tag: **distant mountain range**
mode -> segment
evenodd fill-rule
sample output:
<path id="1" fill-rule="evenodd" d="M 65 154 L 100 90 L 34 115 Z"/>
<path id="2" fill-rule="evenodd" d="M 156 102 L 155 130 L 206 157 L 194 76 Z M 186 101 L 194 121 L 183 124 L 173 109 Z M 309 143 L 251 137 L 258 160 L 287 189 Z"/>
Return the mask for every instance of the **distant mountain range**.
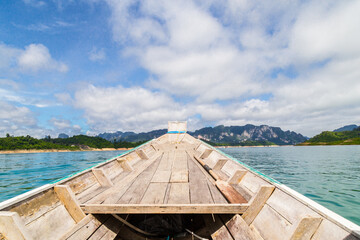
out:
<path id="1" fill-rule="evenodd" d="M 193 132 L 187 132 L 191 135 L 199 139 L 201 139 L 217 145 L 294 145 L 305 141 L 308 139 L 301 134 L 290 131 L 284 131 L 277 127 L 273 127 L 265 125 L 257 126 L 249 124 L 243 126 L 224 126 L 222 125 L 214 127 L 208 127 L 197 130 Z M 97 135 L 100 137 L 110 141 L 119 141 L 136 142 L 148 140 L 159 137 L 167 132 L 166 128 L 145 133 L 123 132 L 119 131 L 114 133 L 104 133 Z"/>
<path id="2" fill-rule="evenodd" d="M 351 131 L 359 127 L 360 126 L 358 126 L 354 124 L 350 125 L 347 125 L 343 127 L 333 130 L 333 132 L 340 132 L 347 131 Z"/>

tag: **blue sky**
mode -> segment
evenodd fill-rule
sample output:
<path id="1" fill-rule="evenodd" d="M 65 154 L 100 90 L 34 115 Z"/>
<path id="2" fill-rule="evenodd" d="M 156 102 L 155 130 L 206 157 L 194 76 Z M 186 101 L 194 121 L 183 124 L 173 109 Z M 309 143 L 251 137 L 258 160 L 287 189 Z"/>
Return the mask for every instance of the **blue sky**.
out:
<path id="1" fill-rule="evenodd" d="M 49 134 L 55 137 L 62 132 L 72 135 L 82 133 L 92 134 L 117 131 L 145 131 L 166 127 L 168 120 L 187 120 L 190 129 L 218 125 L 267 124 L 311 136 L 325 130 L 331 130 L 347 124 L 359 124 L 360 110 L 360 28 L 360 1 L 273 1 L 269 2 L 244 0 L 207 1 L 140 1 L 90 0 L 86 1 L 60 0 L 16 0 L 0 2 L 0 134 L 27 135 L 42 137 Z"/>

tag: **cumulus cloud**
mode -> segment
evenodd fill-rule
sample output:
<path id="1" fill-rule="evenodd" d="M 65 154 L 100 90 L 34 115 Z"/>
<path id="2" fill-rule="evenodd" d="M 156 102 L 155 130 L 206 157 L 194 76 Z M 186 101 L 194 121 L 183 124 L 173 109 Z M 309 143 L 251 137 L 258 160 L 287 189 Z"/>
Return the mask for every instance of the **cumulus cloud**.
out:
<path id="1" fill-rule="evenodd" d="M 65 119 L 61 118 L 52 117 L 48 122 L 53 128 L 51 132 L 54 135 L 56 135 L 56 133 L 65 133 L 71 136 L 80 134 L 82 130 L 81 126 L 80 126 L 76 124 L 73 125 L 70 120 Z"/>
<path id="2" fill-rule="evenodd" d="M 40 70 L 55 70 L 60 72 L 64 72 L 68 71 L 68 67 L 63 63 L 57 61 L 52 58 L 49 52 L 48 48 L 41 44 L 31 44 L 24 48 L 25 49 L 18 58 L 18 64 L 21 69 L 25 71 L 29 71 L 36 72 Z"/>
<path id="3" fill-rule="evenodd" d="M 121 1 L 107 0 L 112 10 L 111 22 L 114 38 L 123 48 L 124 56 L 135 56 L 143 68 L 149 71 L 151 76 L 146 85 L 152 90 L 169 97 L 173 104 L 182 106 L 187 118 L 198 114 L 202 121 L 216 123 L 266 123 L 291 128 L 309 135 L 353 122 L 360 114 L 359 109 L 356 105 L 359 100 L 359 81 L 360 35 L 356 28 L 360 23 L 359 11 L 360 5 L 358 1 L 278 1 L 274 2 L 229 0 L 225 1 L 184 1 L 180 2 L 156 1 Z M 195 100 L 184 105 L 182 99 L 190 97 Z"/>
<path id="4" fill-rule="evenodd" d="M 89 125 L 92 126 L 92 130 L 96 132 L 106 131 L 127 130 L 131 130 L 140 131 L 159 128 L 166 128 L 167 120 L 185 119 L 187 115 L 185 110 L 182 109 L 181 105 L 165 94 L 150 91 L 140 87 L 126 88 L 121 86 L 113 87 L 97 87 L 89 84 L 89 86 L 76 92 L 74 99 L 76 107 L 84 110 Z"/>

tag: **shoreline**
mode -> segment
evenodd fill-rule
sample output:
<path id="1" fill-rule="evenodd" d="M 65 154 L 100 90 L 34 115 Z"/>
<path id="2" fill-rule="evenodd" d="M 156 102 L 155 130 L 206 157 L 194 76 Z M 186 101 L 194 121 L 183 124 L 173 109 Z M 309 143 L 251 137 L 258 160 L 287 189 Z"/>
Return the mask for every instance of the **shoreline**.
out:
<path id="1" fill-rule="evenodd" d="M 57 149 L 28 149 L 10 150 L 0 150 L 0 154 L 8 154 L 27 153 L 38 153 L 57 152 L 76 152 L 95 151 L 114 151 L 129 150 L 133 148 L 109 148 L 97 149 L 93 148 L 95 149 L 89 149 L 75 150 Z"/>

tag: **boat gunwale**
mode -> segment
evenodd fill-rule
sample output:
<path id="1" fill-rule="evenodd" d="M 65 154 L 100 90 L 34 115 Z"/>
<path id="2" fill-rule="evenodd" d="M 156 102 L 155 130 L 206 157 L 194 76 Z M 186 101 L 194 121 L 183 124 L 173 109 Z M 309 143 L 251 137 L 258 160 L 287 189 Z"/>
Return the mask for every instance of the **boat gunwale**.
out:
<path id="1" fill-rule="evenodd" d="M 68 175 L 59 179 L 53 181 L 47 184 L 45 184 L 41 186 L 30 190 L 18 195 L 4 201 L 0 202 L 0 211 L 14 204 L 18 204 L 25 200 L 50 189 L 55 186 L 75 178 L 87 173 L 91 171 L 92 168 L 94 168 L 106 165 L 106 164 L 115 160 L 120 157 L 126 156 L 127 155 L 146 145 L 157 139 L 152 139 L 136 147 L 126 151 L 116 156 L 106 160 L 84 169 Z"/>
<path id="2" fill-rule="evenodd" d="M 202 143 L 226 157 L 238 163 L 251 172 L 257 176 L 273 185 L 286 194 L 292 197 L 306 206 L 328 220 L 359 238 L 360 238 L 360 226 L 345 218 L 324 206 L 309 198 L 293 189 L 282 183 L 253 168 L 231 156 L 218 149 L 199 139 L 198 140 Z"/>

